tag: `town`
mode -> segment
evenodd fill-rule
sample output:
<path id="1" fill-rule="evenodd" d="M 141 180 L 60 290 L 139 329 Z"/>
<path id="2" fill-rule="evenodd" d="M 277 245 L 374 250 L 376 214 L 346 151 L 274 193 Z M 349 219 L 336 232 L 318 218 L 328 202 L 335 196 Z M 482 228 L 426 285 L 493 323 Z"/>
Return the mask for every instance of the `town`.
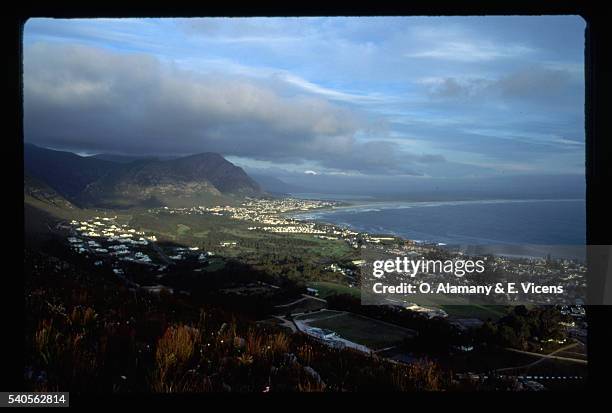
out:
<path id="1" fill-rule="evenodd" d="M 419 243 L 384 234 L 369 234 L 329 224 L 293 218 L 292 214 L 316 209 L 339 207 L 337 202 L 284 198 L 280 199 L 248 199 L 238 206 L 224 206 L 180 208 L 161 207 L 146 210 L 146 214 L 180 216 L 210 216 L 243 222 L 250 233 L 268 233 L 309 236 L 324 241 L 344 242 L 355 252 L 351 261 L 342 260 L 325 265 L 322 270 L 336 274 L 349 288 L 358 291 L 362 284 L 370 253 L 410 257 L 440 256 L 451 257 L 463 257 L 463 252 L 453 252 L 436 245 Z M 88 220 L 70 221 L 68 242 L 76 252 L 92 256 L 96 265 L 111 264 L 114 273 L 133 288 L 141 288 L 154 293 L 164 290 L 173 294 L 174 288 L 160 284 L 167 272 L 181 262 L 189 262 L 191 271 L 198 272 L 210 265 L 213 258 L 222 261 L 223 250 L 241 247 L 239 240 L 227 240 L 219 242 L 214 251 L 202 249 L 199 245 L 170 245 L 160 242 L 160 234 L 118 222 L 117 216 L 104 217 L 96 216 Z M 486 256 L 487 268 L 494 273 L 502 274 L 506 277 L 536 277 L 540 281 L 559 278 L 578 289 L 585 286 L 584 276 L 586 269 L 582 262 L 571 260 L 552 260 L 548 258 L 512 258 L 500 256 Z M 371 351 L 368 347 L 348 339 L 331 329 L 317 327 L 318 320 L 309 325 L 310 314 L 293 313 L 297 329 L 332 347 L 347 346 L 366 352 Z M 382 304 L 392 309 L 407 310 L 431 319 L 450 317 L 441 306 L 387 298 Z M 563 313 L 578 317 L 577 321 L 567 328 L 573 337 L 585 337 L 584 308 L 579 304 L 563 306 Z M 481 326 L 483 321 L 471 317 L 465 318 L 452 317 L 450 322 L 462 329 Z M 273 287 L 260 282 L 250 287 L 231 288 L 223 291 L 245 291 Z M 131 274 L 136 263 L 146 269 L 137 281 Z M 309 287 L 303 297 L 319 297 L 319 288 Z M 470 286 L 470 277 L 454 280 L 457 285 Z M 546 298 L 531 294 L 530 299 L 536 304 L 542 304 Z M 506 295 L 504 304 L 512 304 L 516 298 Z M 293 323 L 284 315 L 278 317 L 282 323 Z M 429 274 L 442 280 L 443 274 Z"/>

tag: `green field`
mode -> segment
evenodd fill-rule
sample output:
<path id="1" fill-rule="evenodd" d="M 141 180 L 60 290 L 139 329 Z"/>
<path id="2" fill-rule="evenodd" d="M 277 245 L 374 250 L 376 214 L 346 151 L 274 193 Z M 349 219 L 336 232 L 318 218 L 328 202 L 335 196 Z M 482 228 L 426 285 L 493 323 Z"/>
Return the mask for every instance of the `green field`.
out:
<path id="1" fill-rule="evenodd" d="M 345 285 L 329 282 L 320 281 L 322 282 L 312 282 L 308 283 L 308 287 L 314 288 L 318 290 L 319 296 L 321 298 L 325 298 L 335 294 L 347 294 L 352 295 L 359 298 L 361 296 L 361 292 L 360 288 L 356 287 L 351 288 Z"/>
<path id="2" fill-rule="evenodd" d="M 177 224 L 177 235 L 179 235 L 180 236 L 185 234 L 191 230 L 192 229 L 188 226 L 183 224 L 178 223 L 180 224 Z"/>
<path id="3" fill-rule="evenodd" d="M 305 245 L 308 245 L 309 252 L 315 255 L 326 257 L 331 261 L 351 257 L 354 252 L 352 248 L 345 242 L 341 240 L 328 240 L 319 238 L 310 234 L 292 234 L 291 238 L 295 240 L 303 241 Z"/>
<path id="4" fill-rule="evenodd" d="M 507 314 L 507 307 L 499 305 L 442 305 L 438 306 L 445 311 L 450 317 L 457 318 L 475 318 L 483 320 L 491 319 L 495 321 Z"/>
<path id="5" fill-rule="evenodd" d="M 376 350 L 399 344 L 403 339 L 412 337 L 412 331 L 404 328 L 351 313 L 345 313 L 344 315 L 314 321 L 308 325 L 334 331 L 341 337 L 353 342 L 364 345 L 372 349 Z"/>

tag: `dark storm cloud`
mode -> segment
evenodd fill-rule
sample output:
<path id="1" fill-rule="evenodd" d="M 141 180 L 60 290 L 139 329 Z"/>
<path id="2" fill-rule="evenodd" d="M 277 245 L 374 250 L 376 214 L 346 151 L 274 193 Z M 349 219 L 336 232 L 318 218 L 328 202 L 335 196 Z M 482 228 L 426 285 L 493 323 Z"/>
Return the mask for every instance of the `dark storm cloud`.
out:
<path id="1" fill-rule="evenodd" d="M 93 152 L 113 152 L 139 154 L 185 154 L 209 151 L 254 159 L 299 162 L 303 160 L 315 161 L 328 168 L 379 172 L 392 171 L 396 173 L 419 174 L 413 170 L 413 163 L 440 162 L 443 158 L 429 155 L 419 156 L 405 153 L 394 144 L 372 141 L 362 144 L 354 135 L 362 126 L 352 111 L 321 98 L 306 94 L 278 93 L 278 88 L 270 87 L 267 83 L 239 75 L 209 74 L 205 75 L 166 65 L 149 55 L 120 53 L 90 47 L 65 44 L 37 43 L 26 48 L 24 59 L 24 121 L 26 141 L 52 147 Z"/>
<path id="2" fill-rule="evenodd" d="M 584 80 L 581 73 L 577 74 L 567 68 L 552 68 L 541 65 L 534 65 L 527 67 L 521 68 L 493 79 L 477 78 L 468 78 L 460 79 L 453 77 L 449 77 L 429 80 L 428 87 L 430 97 L 442 100 L 470 100 L 475 103 L 481 104 L 484 99 L 493 99 L 503 102 L 519 102 L 523 105 L 535 105 L 539 108 L 561 107 L 580 108 L 583 100 Z"/>
<path id="3" fill-rule="evenodd" d="M 440 155 L 430 155 L 426 154 L 420 155 L 408 153 L 402 150 L 400 146 L 394 142 L 386 141 L 371 141 L 353 145 L 349 152 L 342 156 L 323 157 L 321 164 L 331 169 L 345 170 L 352 170 L 377 174 L 416 175 L 424 175 L 419 170 L 422 165 L 445 163 L 446 159 Z"/>

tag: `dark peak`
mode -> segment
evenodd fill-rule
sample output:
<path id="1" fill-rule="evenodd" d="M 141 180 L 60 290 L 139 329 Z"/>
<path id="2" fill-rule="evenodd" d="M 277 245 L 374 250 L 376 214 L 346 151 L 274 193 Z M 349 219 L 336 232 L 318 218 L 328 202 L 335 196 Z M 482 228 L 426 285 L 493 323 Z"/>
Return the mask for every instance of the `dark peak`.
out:
<path id="1" fill-rule="evenodd" d="M 192 173 L 197 174 L 203 174 L 207 175 L 211 174 L 215 175 L 232 170 L 238 170 L 242 171 L 242 169 L 227 160 L 221 154 L 210 152 L 204 152 L 206 153 L 201 153 L 178 158 L 168 162 L 168 165 L 181 171 L 188 174 Z"/>
<path id="2" fill-rule="evenodd" d="M 207 152 L 171 159 L 158 159 L 141 156 L 126 156 L 110 160 L 105 156 L 96 156 L 82 157 L 69 152 L 54 151 L 26 144 L 24 148 L 24 171 L 33 177 L 41 180 L 71 201 L 81 205 L 89 204 L 94 205 L 108 199 L 115 199 L 139 202 L 143 199 L 153 196 L 181 197 L 187 199 L 209 194 L 217 195 L 221 194 L 256 195 L 262 192 L 260 186 L 245 173 L 243 169 L 228 161 L 219 153 Z"/>

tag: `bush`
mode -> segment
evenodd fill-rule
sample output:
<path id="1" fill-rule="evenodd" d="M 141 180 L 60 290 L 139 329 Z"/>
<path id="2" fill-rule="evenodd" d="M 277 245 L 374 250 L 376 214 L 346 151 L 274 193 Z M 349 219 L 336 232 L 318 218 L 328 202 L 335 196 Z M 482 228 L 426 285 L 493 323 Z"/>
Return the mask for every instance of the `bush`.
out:
<path id="1" fill-rule="evenodd" d="M 182 325 L 169 327 L 164 334 L 158 341 L 155 355 L 156 369 L 154 376 L 153 386 L 153 390 L 157 392 L 171 392 L 176 390 L 177 385 L 183 381 L 188 366 L 194 355 L 196 346 L 199 342 L 199 331 L 194 328 Z"/>

